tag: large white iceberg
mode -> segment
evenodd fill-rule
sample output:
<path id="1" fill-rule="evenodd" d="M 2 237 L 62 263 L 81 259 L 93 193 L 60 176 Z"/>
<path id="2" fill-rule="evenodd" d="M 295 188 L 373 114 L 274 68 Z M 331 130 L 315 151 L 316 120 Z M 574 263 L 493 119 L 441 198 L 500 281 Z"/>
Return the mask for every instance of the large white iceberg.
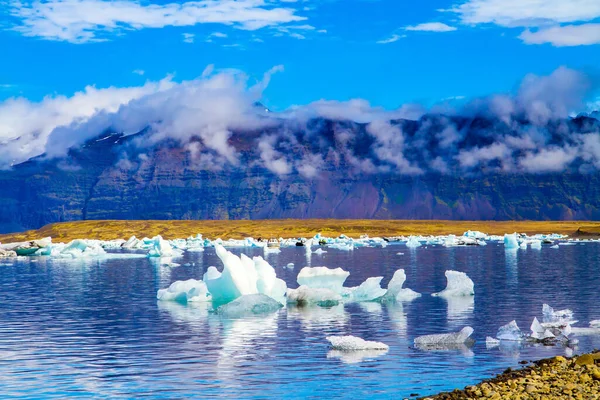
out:
<path id="1" fill-rule="evenodd" d="M 223 263 L 224 267 L 222 273 L 218 271 L 215 267 L 209 267 L 203 278 L 215 302 L 220 303 L 225 303 L 236 299 L 241 296 L 261 293 L 273 298 L 278 301 L 283 302 L 283 298 L 286 291 L 287 287 L 284 281 L 276 277 L 275 269 L 260 257 L 249 258 L 244 255 L 241 258 L 226 250 L 223 246 L 216 244 L 215 247 L 216 253 Z"/>
<path id="2" fill-rule="evenodd" d="M 102 256 L 106 255 L 106 251 L 102 247 L 95 243 L 85 240 L 77 239 L 68 243 L 56 256 L 62 258 L 70 258 L 93 257 Z"/>
<path id="3" fill-rule="evenodd" d="M 287 302 L 290 303 L 302 306 L 307 305 L 317 305 L 327 307 L 333 306 L 339 304 L 342 300 L 342 296 L 330 289 L 322 288 L 312 288 L 303 285 L 296 289 L 287 289 Z"/>
<path id="4" fill-rule="evenodd" d="M 414 291 L 408 288 L 402 288 L 406 280 L 406 275 L 404 269 L 398 269 L 394 274 L 392 278 L 388 284 L 387 292 L 386 292 L 383 300 L 388 301 L 409 301 L 421 296 L 421 294 Z"/>
<path id="5" fill-rule="evenodd" d="M 160 289 L 157 293 L 157 299 L 163 301 L 193 302 L 203 302 L 210 301 L 211 297 L 208 291 L 206 284 L 202 281 L 191 279 L 184 281 L 177 281 L 173 283 L 166 289 Z"/>
<path id="6" fill-rule="evenodd" d="M 470 337 L 474 331 L 472 327 L 468 326 L 462 329 L 461 331 L 453 333 L 441 334 L 427 335 L 418 337 L 414 339 L 415 345 L 419 347 L 435 347 L 443 345 L 459 344 L 463 344 L 470 341 Z"/>
<path id="7" fill-rule="evenodd" d="M 505 341 L 521 341 L 524 339 L 524 335 L 518 326 L 515 320 L 514 320 L 509 323 L 499 328 L 496 337 L 498 340 Z"/>
<path id="8" fill-rule="evenodd" d="M 412 248 L 416 248 L 421 246 L 422 245 L 418 238 L 413 236 L 410 236 L 406 244 L 407 247 Z"/>
<path id="9" fill-rule="evenodd" d="M 331 347 L 336 350 L 347 351 L 375 350 L 388 350 L 389 346 L 385 344 L 380 342 L 370 341 L 366 341 L 361 338 L 353 336 L 329 336 L 325 338 L 331 343 Z"/>
<path id="10" fill-rule="evenodd" d="M 172 257 L 176 254 L 173 249 L 169 242 L 165 240 L 159 235 L 154 237 L 151 244 L 152 246 L 148 254 L 149 257 Z"/>
<path id="11" fill-rule="evenodd" d="M 518 238 L 516 233 L 512 233 L 514 234 L 505 234 L 504 239 L 504 247 L 508 249 L 515 249 L 519 248 Z"/>
<path id="12" fill-rule="evenodd" d="M 300 286 L 306 286 L 311 288 L 328 289 L 336 293 L 341 294 L 343 293 L 343 285 L 350 273 L 340 268 L 332 269 L 324 267 L 304 267 L 297 276 L 297 281 Z"/>
<path id="13" fill-rule="evenodd" d="M 383 278 L 384 277 L 372 277 L 369 278 L 359 286 L 351 289 L 351 297 L 353 301 L 360 302 L 364 302 L 373 301 L 380 298 L 386 294 L 387 290 L 381 288 L 380 284 Z"/>
<path id="14" fill-rule="evenodd" d="M 245 295 L 217 308 L 215 313 L 231 318 L 242 317 L 252 315 L 257 315 L 275 312 L 284 306 L 281 303 L 263 294 L 254 294 L 250 295 Z"/>
<path id="15" fill-rule="evenodd" d="M 461 296 L 474 296 L 474 284 L 472 280 L 468 277 L 466 273 L 451 270 L 447 270 L 445 274 L 447 280 L 447 284 L 446 288 L 442 291 L 437 293 L 432 294 L 432 296 L 448 297 Z"/>

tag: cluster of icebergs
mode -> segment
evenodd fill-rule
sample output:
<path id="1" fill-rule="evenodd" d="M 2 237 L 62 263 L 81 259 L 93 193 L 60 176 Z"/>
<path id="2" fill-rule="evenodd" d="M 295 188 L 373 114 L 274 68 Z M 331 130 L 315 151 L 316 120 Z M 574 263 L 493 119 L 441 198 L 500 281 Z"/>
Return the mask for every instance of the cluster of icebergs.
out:
<path id="1" fill-rule="evenodd" d="M 587 328 L 573 327 L 578 321 L 574 319 L 574 315 L 572 310 L 568 309 L 556 311 L 546 303 L 542 308 L 542 323 L 535 316 L 530 327 L 531 333 L 523 333 L 514 320 L 499 328 L 496 338 L 486 337 L 486 344 L 489 348 L 497 346 L 504 342 L 519 342 L 551 344 L 561 343 L 570 346 L 576 345 L 579 341 L 572 336 L 596 335 L 600 335 L 600 320 L 591 321 Z"/>

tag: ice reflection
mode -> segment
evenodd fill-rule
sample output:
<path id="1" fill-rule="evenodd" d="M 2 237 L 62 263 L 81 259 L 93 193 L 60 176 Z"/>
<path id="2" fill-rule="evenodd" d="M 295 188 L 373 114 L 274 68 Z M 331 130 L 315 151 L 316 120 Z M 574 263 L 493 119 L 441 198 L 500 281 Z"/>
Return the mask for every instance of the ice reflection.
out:
<path id="1" fill-rule="evenodd" d="M 335 358 L 341 361 L 346 364 L 354 364 L 359 363 L 366 360 L 374 359 L 383 355 L 387 354 L 388 350 L 372 350 L 350 351 L 330 350 L 327 354 L 327 358 Z"/>
<path id="2" fill-rule="evenodd" d="M 204 325 L 209 315 L 209 311 L 213 308 L 211 302 L 191 302 L 185 305 L 176 302 L 168 301 L 157 301 L 157 304 L 159 311 L 168 313 L 173 322 L 178 323 L 184 323 L 189 326 L 198 328 Z"/>
<path id="3" fill-rule="evenodd" d="M 444 298 L 447 303 L 447 321 L 451 327 L 462 327 L 467 325 L 473 314 L 475 301 L 474 296 L 458 296 L 456 297 L 446 297 Z"/>
<path id="4" fill-rule="evenodd" d="M 454 351 L 459 352 L 465 357 L 469 358 L 474 357 L 474 353 L 471 349 L 474 341 L 469 341 L 471 342 L 456 344 L 448 344 L 426 345 L 415 345 L 416 348 L 422 351 L 433 352 L 450 352 Z"/>
<path id="5" fill-rule="evenodd" d="M 305 306 L 307 307 L 289 307 L 287 311 L 287 316 L 288 320 L 298 320 L 306 331 L 315 331 L 326 332 L 333 328 L 337 329 L 346 327 L 349 320 L 349 316 L 342 304 L 331 307 Z"/>
<path id="6" fill-rule="evenodd" d="M 395 329 L 398 333 L 400 337 L 407 337 L 407 329 L 408 323 L 407 314 L 405 313 L 403 304 L 400 302 L 396 303 L 388 303 L 386 306 L 388 316 L 393 325 Z"/>
<path id="7" fill-rule="evenodd" d="M 509 287 L 517 287 L 519 278 L 518 273 L 518 249 L 505 249 L 505 262 L 507 277 L 507 283 Z"/>

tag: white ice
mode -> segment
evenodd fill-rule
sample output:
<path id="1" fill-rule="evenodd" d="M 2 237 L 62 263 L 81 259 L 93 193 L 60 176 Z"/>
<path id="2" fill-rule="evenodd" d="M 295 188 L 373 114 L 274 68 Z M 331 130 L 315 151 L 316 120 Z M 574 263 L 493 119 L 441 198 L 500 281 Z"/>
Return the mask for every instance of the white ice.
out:
<path id="1" fill-rule="evenodd" d="M 406 246 L 410 248 L 416 248 L 421 246 L 422 245 L 418 238 L 411 235 L 406 243 Z"/>
<path id="2" fill-rule="evenodd" d="M 414 339 L 415 345 L 419 347 L 424 347 L 445 345 L 452 344 L 462 344 L 467 342 L 474 331 L 472 327 L 468 326 L 465 327 L 459 332 L 444 334 L 438 334 L 421 336 Z"/>
<path id="3" fill-rule="evenodd" d="M 447 270 L 445 274 L 447 280 L 447 284 L 446 288 L 442 291 L 437 293 L 432 294 L 432 296 L 448 297 L 463 296 L 474 296 L 474 284 L 472 280 L 468 277 L 466 273 L 451 270 Z"/>
<path id="4" fill-rule="evenodd" d="M 520 341 L 524 339 L 524 335 L 518 326 L 515 320 L 514 320 L 509 323 L 499 328 L 496 337 L 498 340 L 505 341 Z"/>
<path id="5" fill-rule="evenodd" d="M 284 306 L 281 303 L 266 295 L 262 294 L 254 294 L 250 295 L 246 295 L 239 297 L 233 301 L 221 306 L 216 309 L 216 313 L 231 318 L 235 318 L 253 315 L 257 315 L 275 312 Z"/>
<path id="6" fill-rule="evenodd" d="M 530 328 L 532 332 L 531 337 L 538 340 L 543 340 L 553 338 L 555 338 L 555 335 L 550 331 L 544 327 L 540 324 L 537 318 L 534 318 Z"/>
<path id="7" fill-rule="evenodd" d="M 206 284 L 202 281 L 191 279 L 184 281 L 177 281 L 173 283 L 166 289 L 160 289 L 157 293 L 157 299 L 163 301 L 193 302 L 201 302 L 210 301 L 211 297 L 208 291 Z"/>
<path id="8" fill-rule="evenodd" d="M 203 279 L 207 286 L 215 302 L 228 302 L 244 295 L 257 294 L 261 293 L 283 302 L 283 297 L 286 291 L 287 287 L 284 281 L 276 277 L 275 269 L 260 257 L 256 257 L 252 260 L 243 254 L 241 258 L 228 251 L 222 246 L 217 244 L 215 247 L 216 253 L 223 263 L 224 266 L 222 274 L 214 267 L 210 267 L 205 274 Z"/>
<path id="9" fill-rule="evenodd" d="M 542 310 L 543 316 L 543 321 L 542 325 L 546 327 L 563 327 L 569 324 L 574 324 L 577 322 L 574 318 L 573 310 L 567 309 L 554 311 L 554 309 L 547 304 L 543 304 Z"/>
<path id="10" fill-rule="evenodd" d="M 334 350 L 330 350 L 327 354 L 327 358 L 336 358 L 346 364 L 356 364 L 361 362 L 365 360 L 373 359 L 381 356 L 387 354 L 388 350 L 366 350 L 352 351 Z"/>
<path id="11" fill-rule="evenodd" d="M 327 251 L 322 250 L 324 249 L 319 248 L 313 252 L 314 254 L 321 255 L 325 253 L 327 253 Z"/>
<path id="12" fill-rule="evenodd" d="M 342 301 L 342 296 L 339 294 L 327 288 L 311 288 L 307 286 L 301 286 L 296 289 L 287 289 L 287 302 L 289 303 L 301 305 L 311 305 L 311 304 L 323 306 L 332 306 L 337 304 Z"/>
<path id="13" fill-rule="evenodd" d="M 106 251 L 101 247 L 97 244 L 86 240 L 77 239 L 70 242 L 59 251 L 61 252 L 55 256 L 62 258 L 74 258 L 89 257 L 102 256 L 106 255 Z"/>
<path id="14" fill-rule="evenodd" d="M 600 320 L 593 320 L 589 322 L 589 326 L 593 328 L 600 328 Z"/>
<path id="15" fill-rule="evenodd" d="M 148 254 L 149 257 L 171 257 L 176 255 L 171 245 L 159 235 L 160 236 L 155 236 L 152 240 L 152 246 Z"/>
<path id="16" fill-rule="evenodd" d="M 351 288 L 351 299 L 356 302 L 364 302 L 373 301 L 380 298 L 386 294 L 387 290 L 381 288 L 380 284 L 383 278 L 384 277 L 371 277 L 366 280 L 359 286 L 355 288 Z"/>
<path id="17" fill-rule="evenodd" d="M 384 297 L 384 300 L 389 301 L 409 301 L 421 296 L 421 294 L 414 291 L 408 288 L 402 288 L 406 280 L 406 275 L 404 269 L 398 269 L 394 274 L 388 285 L 387 291 Z"/>
<path id="18" fill-rule="evenodd" d="M 500 340 L 488 336 L 487 338 L 486 336 L 486 348 L 489 349 L 496 347 L 500 345 Z"/>
<path id="19" fill-rule="evenodd" d="M 297 276 L 297 281 L 300 286 L 306 286 L 314 289 L 316 288 L 329 289 L 336 293 L 341 294 L 343 293 L 343 285 L 350 273 L 340 268 L 332 269 L 324 267 L 304 267 Z"/>
<path id="20" fill-rule="evenodd" d="M 504 244 L 505 248 L 514 249 L 519 248 L 519 245 L 516 232 L 512 234 L 505 234 L 504 239 Z"/>
<path id="21" fill-rule="evenodd" d="M 329 336 L 325 338 L 331 343 L 331 347 L 336 350 L 345 351 L 377 350 L 389 350 L 389 346 L 385 344 L 380 342 L 370 341 L 366 341 L 358 337 L 352 336 Z"/>

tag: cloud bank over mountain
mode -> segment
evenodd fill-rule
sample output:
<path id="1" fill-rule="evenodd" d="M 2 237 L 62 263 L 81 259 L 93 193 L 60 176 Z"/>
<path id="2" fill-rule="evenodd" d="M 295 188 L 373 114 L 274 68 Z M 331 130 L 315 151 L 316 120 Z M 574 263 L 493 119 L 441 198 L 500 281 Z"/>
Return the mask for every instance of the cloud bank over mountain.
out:
<path id="1" fill-rule="evenodd" d="M 393 111 L 371 106 L 366 100 L 356 99 L 344 102 L 323 100 L 274 113 L 261 106 L 260 102 L 273 74 L 284 71 L 282 66 L 276 66 L 255 82 L 242 72 L 235 70 L 215 71 L 211 65 L 196 80 L 177 82 L 171 77 L 137 87 L 100 89 L 90 86 L 70 97 L 50 96 L 37 103 L 16 97 L 0 104 L 0 167 L 5 169 L 39 155 L 49 158 L 65 156 L 70 148 L 80 146 L 104 133 L 121 133 L 127 136 L 144 132 L 142 137 L 133 141 L 137 154 L 166 142 L 173 142 L 187 149 L 200 169 L 240 168 L 242 150 L 236 143 L 236 137 L 252 143 L 252 150 L 257 152 L 251 163 L 258 163 L 277 175 L 285 175 L 296 171 L 306 178 L 314 177 L 319 170 L 343 157 L 359 173 L 390 173 L 415 176 L 432 172 L 444 174 L 462 174 L 475 172 L 531 173 L 560 172 L 570 168 L 584 173 L 600 169 L 600 132 L 595 119 L 572 120 L 570 116 L 586 109 L 596 88 L 593 79 L 578 71 L 561 67 L 547 76 L 526 76 L 514 93 L 494 95 L 469 101 L 457 108 L 446 103 L 427 109 L 417 105 L 405 105 Z M 123 165 L 133 165 L 132 157 L 123 149 Z M 332 137 L 323 137 L 323 124 L 331 124 Z"/>

